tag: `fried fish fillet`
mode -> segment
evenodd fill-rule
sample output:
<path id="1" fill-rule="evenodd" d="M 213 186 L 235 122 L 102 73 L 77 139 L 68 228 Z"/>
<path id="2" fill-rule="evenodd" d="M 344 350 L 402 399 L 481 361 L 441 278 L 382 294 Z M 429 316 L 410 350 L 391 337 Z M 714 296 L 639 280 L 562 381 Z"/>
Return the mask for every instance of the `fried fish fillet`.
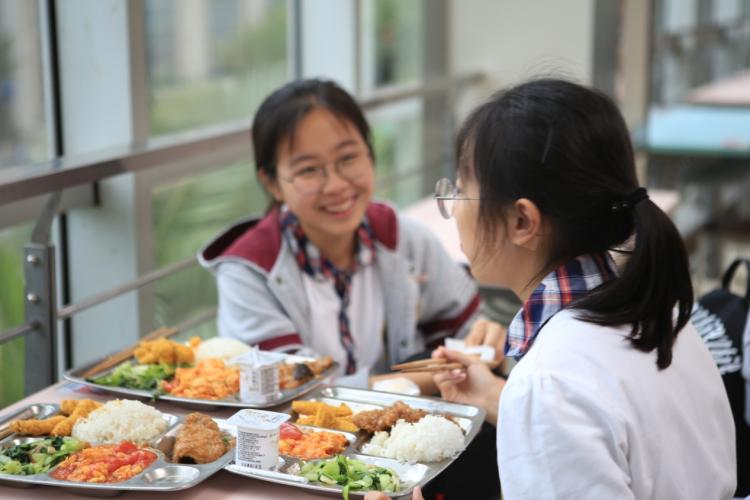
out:
<path id="1" fill-rule="evenodd" d="M 221 432 L 215 421 L 208 416 L 200 413 L 191 413 L 186 418 L 176 438 L 173 453 L 173 459 L 174 463 L 201 464 L 213 462 L 224 454 L 228 450 Z"/>

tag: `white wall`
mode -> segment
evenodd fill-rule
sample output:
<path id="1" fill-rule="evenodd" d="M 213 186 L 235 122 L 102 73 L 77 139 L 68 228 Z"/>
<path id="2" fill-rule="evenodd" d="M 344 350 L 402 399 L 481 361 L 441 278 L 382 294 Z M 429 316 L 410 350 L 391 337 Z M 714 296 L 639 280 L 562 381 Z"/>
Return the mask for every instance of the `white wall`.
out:
<path id="1" fill-rule="evenodd" d="M 459 74 L 480 70 L 488 74 L 490 78 L 484 88 L 476 89 L 462 101 L 462 107 L 473 105 L 495 89 L 519 82 L 542 73 L 550 73 L 575 79 L 583 83 L 590 83 L 592 78 L 595 0 L 457 0 L 450 3 L 451 57 L 454 73 Z"/>

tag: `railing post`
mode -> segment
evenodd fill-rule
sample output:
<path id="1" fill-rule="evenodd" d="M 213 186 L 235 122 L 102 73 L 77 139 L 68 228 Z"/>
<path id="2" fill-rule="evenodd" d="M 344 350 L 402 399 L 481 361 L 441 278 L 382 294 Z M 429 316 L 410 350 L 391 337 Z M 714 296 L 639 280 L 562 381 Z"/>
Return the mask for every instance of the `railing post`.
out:
<path id="1" fill-rule="evenodd" d="M 56 354 L 55 347 L 57 313 L 56 300 L 56 282 L 54 246 L 50 245 L 50 232 L 52 223 L 61 198 L 61 191 L 57 191 L 49 197 L 42 212 L 37 220 L 31 236 L 31 241 L 25 245 L 25 257 L 24 261 L 25 277 L 25 315 L 26 323 L 33 326 L 34 330 L 25 336 L 25 394 L 27 395 L 42 389 L 55 381 L 56 375 Z"/>
<path id="2" fill-rule="evenodd" d="M 54 382 L 56 373 L 54 344 L 56 323 L 55 262 L 54 246 L 29 242 L 25 247 L 25 318 L 27 323 L 35 326 L 34 330 L 25 336 L 25 393 L 29 394 L 38 391 Z"/>

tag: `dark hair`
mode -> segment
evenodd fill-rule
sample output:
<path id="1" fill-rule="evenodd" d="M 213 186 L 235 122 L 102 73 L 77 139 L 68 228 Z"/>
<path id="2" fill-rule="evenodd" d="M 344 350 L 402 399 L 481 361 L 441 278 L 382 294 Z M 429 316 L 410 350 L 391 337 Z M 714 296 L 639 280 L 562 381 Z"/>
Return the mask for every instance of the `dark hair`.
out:
<path id="1" fill-rule="evenodd" d="M 574 303 L 584 320 L 606 326 L 631 324 L 630 342 L 644 353 L 657 349 L 657 366 L 663 370 L 671 363 L 673 343 L 677 335 L 689 320 L 693 299 L 686 248 L 676 228 L 667 215 L 648 198 L 627 209 L 613 210 L 613 205 L 623 200 L 638 188 L 633 151 L 627 127 L 615 103 L 601 92 L 562 80 L 541 79 L 522 84 L 497 94 L 471 114 L 462 126 L 457 139 L 458 168 L 460 177 L 475 179 L 479 187 L 479 228 L 485 244 L 493 245 L 507 209 L 517 199 L 526 198 L 534 202 L 551 224 L 550 258 L 545 273 L 580 255 L 614 249 L 635 235 L 634 245 L 620 275 Z M 673 309 L 677 304 L 677 319 L 673 322 Z"/>
<path id="2" fill-rule="evenodd" d="M 350 122 L 359 132 L 374 160 L 370 129 L 361 109 L 352 96 L 332 81 L 316 79 L 308 79 L 290 82 L 275 91 L 264 100 L 256 112 L 252 127 L 252 138 L 256 170 L 265 172 L 271 179 L 275 179 L 278 147 L 285 140 L 292 140 L 298 124 L 311 110 L 318 108 L 326 108 L 340 119 Z"/>

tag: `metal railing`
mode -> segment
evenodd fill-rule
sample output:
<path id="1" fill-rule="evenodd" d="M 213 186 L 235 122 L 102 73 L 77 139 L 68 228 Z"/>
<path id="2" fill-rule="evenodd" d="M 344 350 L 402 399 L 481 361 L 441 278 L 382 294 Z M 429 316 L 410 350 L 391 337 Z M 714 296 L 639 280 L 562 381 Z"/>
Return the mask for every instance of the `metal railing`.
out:
<path id="1" fill-rule="evenodd" d="M 0 206 L 41 195 L 51 195 L 37 221 L 32 240 L 25 248 L 25 324 L 0 333 L 0 344 L 21 337 L 25 337 L 26 364 L 25 383 L 27 393 L 44 387 L 54 380 L 56 371 L 53 365 L 57 322 L 87 309 L 197 265 L 197 259 L 192 257 L 144 274 L 133 280 L 61 308 L 56 307 L 54 247 L 49 244 L 49 230 L 63 190 L 98 182 L 114 176 L 156 168 L 183 158 L 201 156 L 210 156 L 218 151 L 235 151 L 244 156 L 250 148 L 250 129 L 248 123 L 236 123 L 230 125 L 156 139 L 144 144 L 114 149 L 89 155 L 55 159 L 49 162 L 28 167 L 0 170 Z M 480 83 L 485 77 L 480 72 L 458 78 L 433 81 L 428 84 L 407 84 L 380 89 L 361 100 L 362 108 L 369 110 L 394 102 L 441 93 L 453 93 L 464 87 Z M 213 319 L 216 315 L 215 308 L 189 319 L 177 326 L 178 331 L 185 331 Z"/>
<path id="2" fill-rule="evenodd" d="M 31 166 L 17 167 L 0 170 L 0 206 L 28 198 L 93 183 L 122 174 L 143 171 L 183 158 L 209 155 L 217 151 L 239 150 L 245 156 L 250 148 L 250 124 L 246 121 L 153 139 L 144 144 L 137 144 L 68 158 L 62 157 Z M 482 82 L 486 76 L 481 73 L 473 73 L 454 79 L 442 79 L 425 84 L 412 83 L 383 87 L 360 100 L 363 109 L 370 110 L 395 102 L 444 92 L 450 88 L 459 89 Z"/>

